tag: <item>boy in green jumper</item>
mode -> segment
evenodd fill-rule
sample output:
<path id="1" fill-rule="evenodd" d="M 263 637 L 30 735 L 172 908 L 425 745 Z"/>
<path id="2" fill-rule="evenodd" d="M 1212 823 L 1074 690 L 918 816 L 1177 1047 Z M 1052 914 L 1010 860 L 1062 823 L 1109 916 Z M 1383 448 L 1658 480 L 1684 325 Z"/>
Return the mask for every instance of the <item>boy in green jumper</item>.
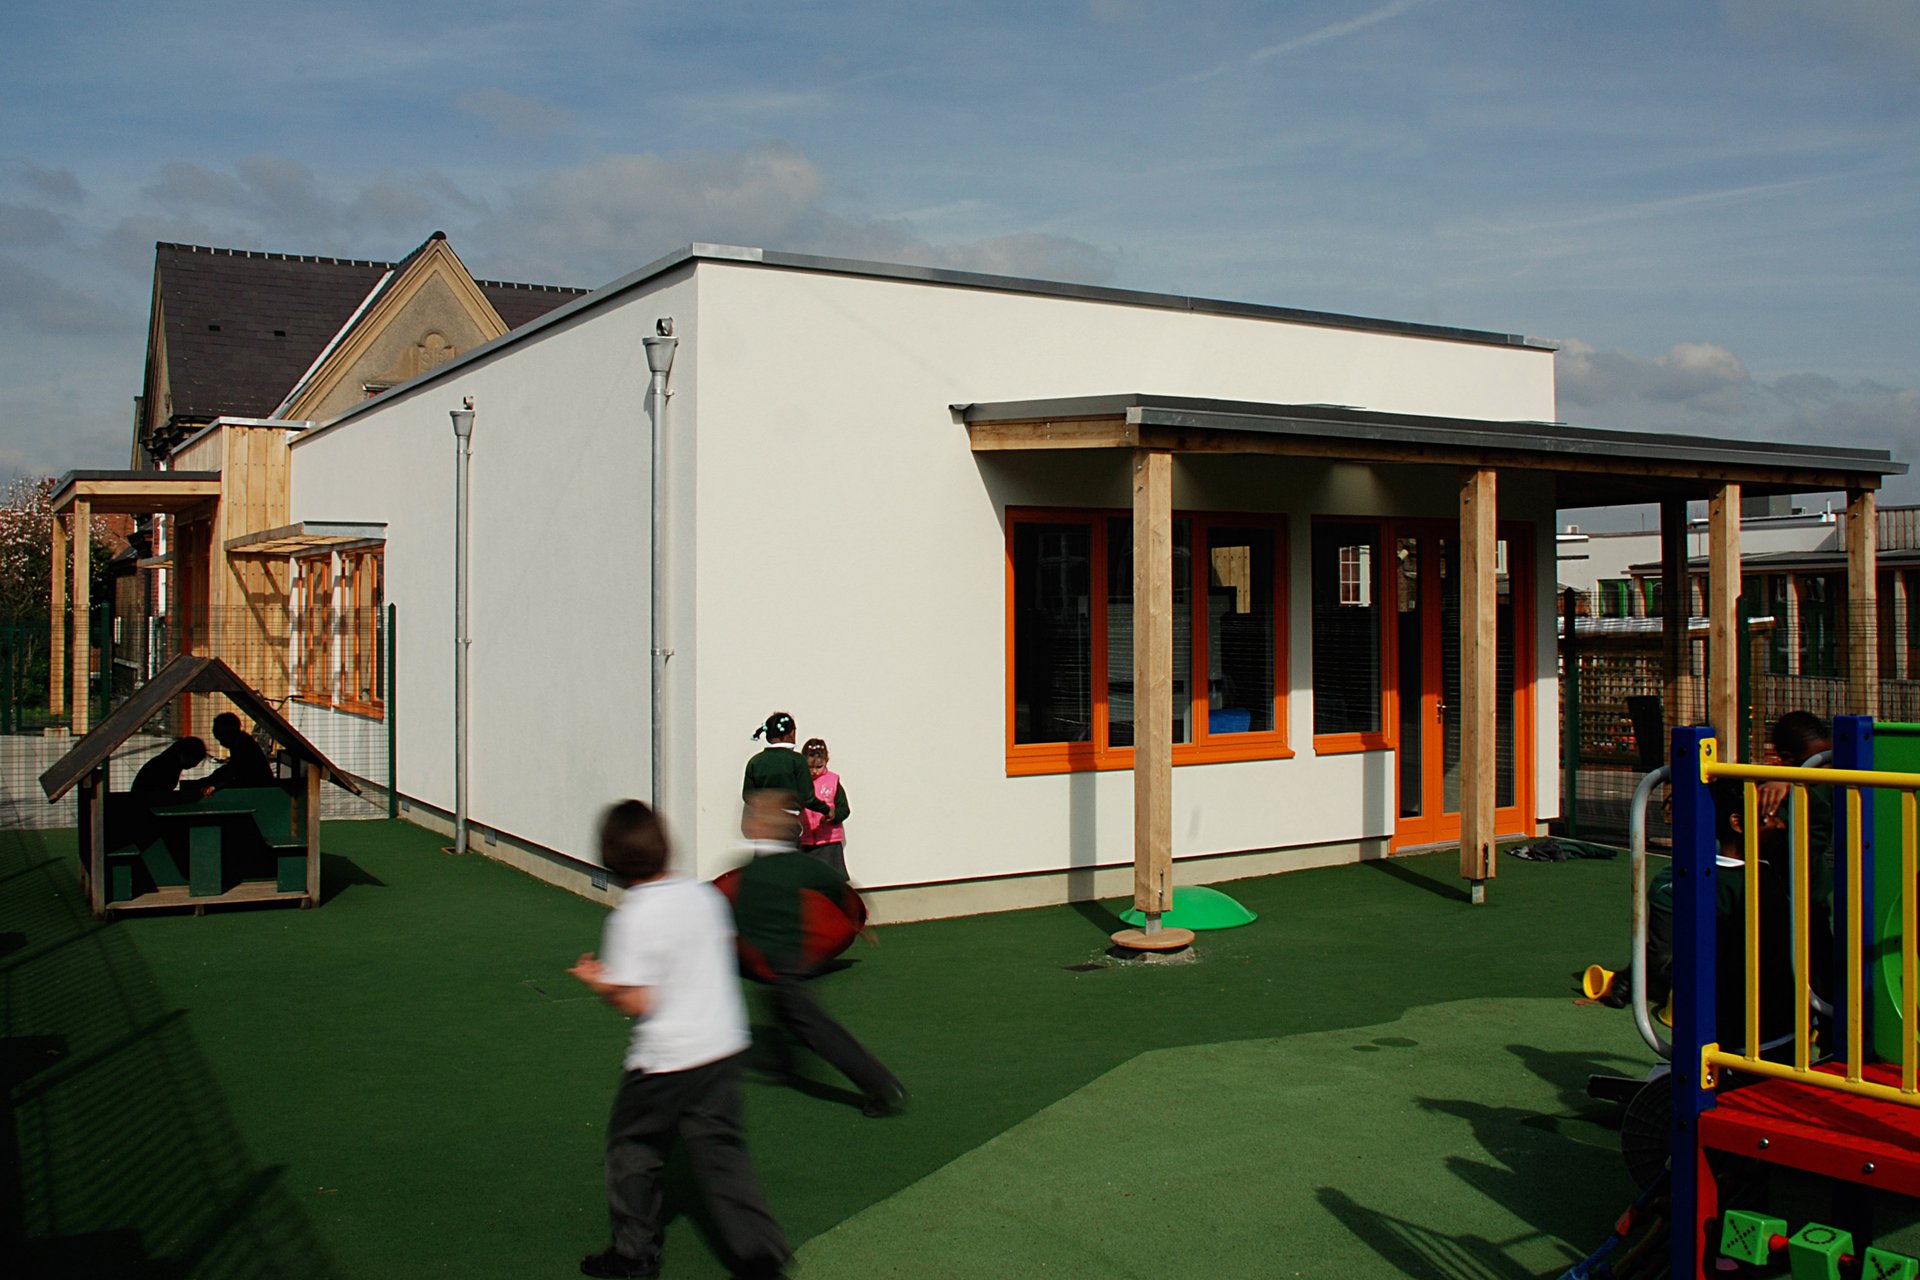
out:
<path id="1" fill-rule="evenodd" d="M 884 1116 L 904 1102 L 905 1090 L 891 1071 L 819 1005 L 805 987 L 803 904 L 809 889 L 835 902 L 846 889 L 846 880 L 823 862 L 797 849 L 797 819 L 786 807 L 788 797 L 776 791 L 761 791 L 748 796 L 742 831 L 756 851 L 754 858 L 742 868 L 733 910 L 739 937 L 759 951 L 775 975 L 766 985 L 769 1008 L 781 1028 L 847 1077 L 862 1092 L 862 1113 L 869 1117 Z"/>

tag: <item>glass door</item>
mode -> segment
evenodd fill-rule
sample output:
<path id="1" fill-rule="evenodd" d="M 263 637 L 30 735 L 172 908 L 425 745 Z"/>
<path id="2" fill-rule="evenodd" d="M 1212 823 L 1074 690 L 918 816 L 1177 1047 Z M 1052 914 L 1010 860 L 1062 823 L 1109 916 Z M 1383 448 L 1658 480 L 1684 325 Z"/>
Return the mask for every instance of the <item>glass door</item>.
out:
<path id="1" fill-rule="evenodd" d="M 1457 529 L 1447 523 L 1396 525 L 1397 600 L 1394 665 L 1398 703 L 1398 816 L 1393 843 L 1398 849 L 1459 839 L 1463 726 L 1460 581 Z M 1496 554 L 1495 753 L 1496 831 L 1515 834 L 1528 830 L 1523 797 L 1531 792 L 1530 760 L 1519 739 L 1531 693 L 1520 674 L 1530 667 L 1530 631 L 1518 537 L 1501 537 Z"/>

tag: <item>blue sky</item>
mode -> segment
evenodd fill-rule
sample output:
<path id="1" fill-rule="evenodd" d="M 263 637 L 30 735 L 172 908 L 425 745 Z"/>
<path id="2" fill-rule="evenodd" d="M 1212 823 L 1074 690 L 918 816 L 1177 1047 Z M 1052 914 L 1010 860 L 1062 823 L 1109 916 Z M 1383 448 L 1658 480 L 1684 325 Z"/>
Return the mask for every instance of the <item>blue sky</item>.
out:
<path id="1" fill-rule="evenodd" d="M 594 286 L 693 240 L 946 265 L 1515 332 L 1559 342 L 1560 415 L 1584 425 L 1871 446 L 1920 463 L 1920 7 L 1907 0 L 1543 3 L 1538 0 L 1306 0 L 1302 3 L 1106 0 L 949 5 L 581 0 L 547 7 L 476 0 L 445 8 L 316 0 L 301 6 L 13 1 L 0 45 L 0 472 L 125 466 L 141 373 L 155 240 L 391 260 L 441 227 L 478 276 Z M 1893 481 L 1882 501 L 1920 502 L 1919 478 Z"/>

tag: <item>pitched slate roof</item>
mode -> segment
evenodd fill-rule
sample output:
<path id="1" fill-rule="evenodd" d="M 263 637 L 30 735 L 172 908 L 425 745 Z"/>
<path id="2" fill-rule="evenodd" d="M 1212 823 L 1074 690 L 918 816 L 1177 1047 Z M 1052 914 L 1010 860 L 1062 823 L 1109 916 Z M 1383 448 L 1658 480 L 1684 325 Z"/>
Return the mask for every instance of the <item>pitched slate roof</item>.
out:
<path id="1" fill-rule="evenodd" d="M 172 419 L 205 421 L 219 415 L 260 417 L 270 414 L 381 282 L 422 251 L 425 244 L 398 263 L 225 249 L 161 242 L 156 245 L 156 291 L 165 334 Z M 581 289 L 496 282 L 476 282 L 510 330 L 586 292 Z"/>

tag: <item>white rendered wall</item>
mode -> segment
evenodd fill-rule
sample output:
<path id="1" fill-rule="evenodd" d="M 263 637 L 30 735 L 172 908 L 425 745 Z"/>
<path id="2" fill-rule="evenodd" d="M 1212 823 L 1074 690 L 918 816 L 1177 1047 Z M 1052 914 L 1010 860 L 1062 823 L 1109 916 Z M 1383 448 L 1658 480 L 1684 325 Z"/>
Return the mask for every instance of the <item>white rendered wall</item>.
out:
<path id="1" fill-rule="evenodd" d="M 597 816 L 612 799 L 648 793 L 649 444 L 644 401 L 648 373 L 641 341 L 661 314 L 693 319 L 689 271 L 668 282 L 615 301 L 580 321 L 559 325 L 298 442 L 292 452 L 292 519 L 387 522 L 386 596 L 397 604 L 397 758 L 401 793 L 450 812 L 455 806 L 453 705 L 455 445 L 448 414 L 470 395 L 475 403 L 470 499 L 469 817 L 475 824 L 578 857 L 590 857 Z M 684 350 L 677 374 L 691 382 L 692 361 Z"/>
<path id="2" fill-rule="evenodd" d="M 1132 853 L 1132 773 L 1005 776 L 1005 506 L 1128 506 L 1127 458 L 1115 454 L 975 456 L 946 406 L 953 402 L 1142 391 L 1505 419 L 1552 419 L 1550 353 L 1224 317 L 704 262 L 304 438 L 293 451 L 292 519 L 386 521 L 388 598 L 398 603 L 398 754 L 401 792 L 444 810 L 453 808 L 453 440 L 447 412 L 474 396 L 470 818 L 475 824 L 590 861 L 594 819 L 609 800 L 648 792 L 646 337 L 658 316 L 674 315 L 681 338 L 669 411 L 667 781 L 662 804 L 688 863 L 711 875 L 736 857 L 740 771 L 761 718 L 781 708 L 830 741 L 854 801 L 848 859 L 864 884 L 923 883 L 1127 861 Z M 1313 514 L 1458 516 L 1450 472 L 1272 460 L 1181 459 L 1174 464 L 1177 507 L 1290 513 L 1290 730 L 1297 758 L 1175 769 L 1175 853 L 1187 855 L 1383 838 L 1393 827 L 1393 758 L 1389 752 L 1313 757 L 1307 541 Z M 1536 642 L 1535 737 L 1540 812 L 1558 806 L 1550 610 Z M 1544 581 L 1551 583 L 1552 505 L 1510 487 L 1501 492 L 1501 518 L 1536 521 Z"/>
<path id="3" fill-rule="evenodd" d="M 698 658 L 693 831 L 706 872 L 725 865 L 738 817 L 740 771 L 756 724 L 775 708 L 795 714 L 801 736 L 827 737 L 851 795 L 848 862 L 858 882 L 887 886 L 1125 862 L 1132 854 L 1131 772 L 1008 778 L 1005 768 L 1005 509 L 1008 505 L 1128 507 L 1128 459 L 1117 452 L 976 457 L 947 404 L 1136 391 L 1259 401 L 1344 403 L 1383 410 L 1502 419 L 1552 419 L 1552 358 L 1545 352 L 1070 300 L 704 263 L 699 272 L 701 328 L 682 331 L 701 352 L 694 585 L 689 608 Z M 1307 522 L 1319 513 L 1458 517 L 1451 471 L 1390 470 L 1284 460 L 1178 458 L 1173 479 L 1176 508 L 1291 513 L 1291 760 L 1176 767 L 1173 836 L 1176 856 L 1356 840 L 1390 833 L 1394 802 L 1391 753 L 1313 756 Z M 1556 744 L 1550 621 L 1536 630 L 1535 736 L 1541 812 L 1551 812 Z M 1503 492 L 1501 515 L 1540 523 L 1543 583 L 1551 584 L 1551 498 Z"/>

